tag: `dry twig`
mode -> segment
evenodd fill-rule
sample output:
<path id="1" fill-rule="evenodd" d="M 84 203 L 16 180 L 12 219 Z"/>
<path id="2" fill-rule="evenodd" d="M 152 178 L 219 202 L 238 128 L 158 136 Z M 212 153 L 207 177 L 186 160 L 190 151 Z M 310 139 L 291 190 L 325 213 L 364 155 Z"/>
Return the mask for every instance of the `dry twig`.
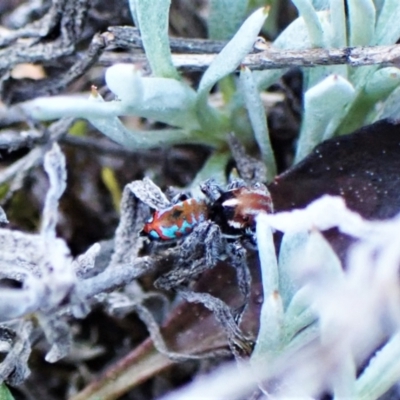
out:
<path id="1" fill-rule="evenodd" d="M 389 46 L 361 47 L 351 47 L 336 49 L 317 48 L 298 50 L 282 50 L 271 47 L 264 51 L 250 54 L 244 58 L 242 64 L 254 70 L 260 70 L 275 69 L 297 67 L 312 67 L 326 65 L 335 65 L 346 64 L 354 67 L 378 64 L 388 66 L 395 66 L 399 64 L 400 54 L 400 45 L 391 45 Z M 206 41 L 196 43 L 198 49 L 202 48 L 204 50 L 202 54 L 194 54 L 188 52 L 184 54 L 173 54 L 172 59 L 175 66 L 182 70 L 191 71 L 204 71 L 211 63 L 217 54 L 210 54 Z M 105 52 L 100 58 L 100 64 L 106 66 L 120 62 L 131 63 L 140 63 L 147 62 L 144 53 L 123 53 Z M 121 38 L 111 38 L 105 41 L 107 42 L 107 47 L 112 47 L 116 43 L 121 44 Z M 180 49 L 191 44 L 183 39 L 179 46 L 177 43 L 178 39 L 175 39 L 175 46 Z M 139 45 L 136 42 L 130 47 L 138 49 Z M 215 48 L 215 42 L 210 42 L 211 48 Z M 114 34 L 121 31 L 113 31 Z M 123 42 L 128 46 L 129 42 Z M 122 35 L 126 35 L 125 31 Z"/>

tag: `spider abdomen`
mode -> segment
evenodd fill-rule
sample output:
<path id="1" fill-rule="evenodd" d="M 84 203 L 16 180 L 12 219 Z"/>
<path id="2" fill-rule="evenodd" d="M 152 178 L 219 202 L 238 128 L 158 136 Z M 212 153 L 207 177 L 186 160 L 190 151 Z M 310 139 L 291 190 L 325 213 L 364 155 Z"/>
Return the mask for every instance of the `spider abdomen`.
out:
<path id="1" fill-rule="evenodd" d="M 208 212 L 206 202 L 192 198 L 188 199 L 174 204 L 162 210 L 155 211 L 153 215 L 146 223 L 143 228 L 143 232 L 150 238 L 156 240 L 173 240 L 187 235 L 192 232 L 195 226 L 208 219 Z"/>

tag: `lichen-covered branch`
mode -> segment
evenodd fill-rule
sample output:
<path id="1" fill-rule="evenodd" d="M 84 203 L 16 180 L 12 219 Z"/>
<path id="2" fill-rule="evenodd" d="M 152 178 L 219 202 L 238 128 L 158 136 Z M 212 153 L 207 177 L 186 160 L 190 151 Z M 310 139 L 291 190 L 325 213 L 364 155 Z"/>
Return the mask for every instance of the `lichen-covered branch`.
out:
<path id="1" fill-rule="evenodd" d="M 243 60 L 242 65 L 254 70 L 259 70 L 276 69 L 298 67 L 311 67 L 331 65 L 349 65 L 355 67 L 370 65 L 377 65 L 394 66 L 398 65 L 400 57 L 400 45 L 389 45 L 391 46 L 355 47 L 348 47 L 339 49 L 317 48 L 294 50 L 283 50 L 271 47 L 261 52 L 247 55 Z M 173 54 L 172 59 L 175 66 L 181 70 L 196 71 L 203 71 L 207 69 L 216 56 L 206 51 L 202 54 Z M 107 66 L 120 62 L 125 63 L 141 63 L 145 61 L 145 54 L 133 54 L 106 52 L 100 58 L 100 64 Z"/>

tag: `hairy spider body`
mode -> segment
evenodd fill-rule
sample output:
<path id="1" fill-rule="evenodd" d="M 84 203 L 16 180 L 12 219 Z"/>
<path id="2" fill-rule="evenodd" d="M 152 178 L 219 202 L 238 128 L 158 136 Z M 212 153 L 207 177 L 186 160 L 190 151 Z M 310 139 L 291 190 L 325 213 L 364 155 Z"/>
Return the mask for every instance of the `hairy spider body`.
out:
<path id="1" fill-rule="evenodd" d="M 267 188 L 261 184 L 256 184 L 251 187 L 247 186 L 241 186 L 222 192 L 218 199 L 214 201 L 210 208 L 210 218 L 220 226 L 223 233 L 229 236 L 240 236 L 254 233 L 255 227 L 255 218 L 261 212 L 271 213 L 273 211 L 272 200 Z"/>
<path id="2" fill-rule="evenodd" d="M 180 238 L 187 235 L 193 231 L 194 227 L 208 219 L 208 207 L 205 201 L 190 198 L 183 201 L 180 201 L 164 209 L 155 211 L 151 218 L 146 222 L 143 228 L 143 233 L 153 240 L 172 240 Z"/>
<path id="3" fill-rule="evenodd" d="M 248 340 L 239 327 L 242 316 L 249 302 L 251 291 L 251 275 L 247 261 L 247 244 L 256 244 L 255 225 L 256 216 L 261 212 L 272 212 L 273 206 L 267 187 L 257 182 L 265 178 L 265 168 L 263 164 L 247 156 L 241 144 L 231 135 L 229 140 L 239 173 L 244 179 L 235 179 L 226 187 L 219 186 L 212 178 L 199 186 L 205 197 L 200 200 L 189 196 L 185 193 L 180 193 L 171 200 L 149 179 L 133 182 L 131 188 L 136 197 L 155 210 L 151 218 L 145 222 L 141 234 L 159 242 L 174 242 L 164 253 L 166 258 L 173 268 L 159 276 L 154 283 L 156 287 L 167 290 L 174 289 L 186 300 L 192 302 L 199 302 L 212 311 L 226 331 L 232 352 L 236 355 L 238 347 L 248 349 Z M 194 292 L 190 284 L 201 274 L 207 270 L 215 267 L 219 261 L 228 262 L 236 271 L 238 288 L 244 299 L 240 306 L 235 300 L 233 309 L 221 300 L 207 293 Z M 160 243 L 148 248 L 153 252 L 166 246 Z"/>
<path id="4" fill-rule="evenodd" d="M 180 256 L 175 268 L 159 277 L 156 282 L 156 286 L 166 289 L 179 288 L 206 270 L 212 268 L 221 260 L 229 259 L 237 274 L 239 290 L 244 295 L 244 306 L 249 301 L 251 276 L 246 262 L 246 250 L 243 244 L 242 238 L 250 238 L 251 242 L 255 244 L 255 218 L 261 212 L 272 212 L 272 201 L 266 186 L 259 183 L 247 184 L 242 180 L 232 181 L 225 190 L 212 179 L 201 185 L 201 189 L 205 196 L 204 200 L 189 198 L 183 194 L 176 196 L 173 204 L 156 210 L 143 227 L 142 234 L 153 240 L 164 241 L 170 241 L 184 238 L 177 249 Z"/>
<path id="5" fill-rule="evenodd" d="M 224 190 L 211 179 L 202 185 L 202 189 L 208 200 L 198 200 L 194 198 L 185 199 L 161 210 L 156 210 L 150 219 L 145 223 L 142 233 L 153 240 L 171 240 L 178 239 L 191 233 L 196 226 L 205 221 L 209 220 L 216 223 L 220 227 L 223 234 L 238 237 L 253 232 L 255 227 L 255 217 L 261 212 L 272 212 L 272 201 L 268 191 L 264 185 L 258 183 L 248 187 L 241 181 L 235 181 L 229 185 L 227 190 Z"/>

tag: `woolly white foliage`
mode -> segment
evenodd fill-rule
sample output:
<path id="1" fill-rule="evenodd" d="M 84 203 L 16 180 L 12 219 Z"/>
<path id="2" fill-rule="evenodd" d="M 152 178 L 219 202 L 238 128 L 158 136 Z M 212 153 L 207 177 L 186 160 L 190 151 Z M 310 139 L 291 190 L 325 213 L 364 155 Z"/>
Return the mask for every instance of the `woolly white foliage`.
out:
<path id="1" fill-rule="evenodd" d="M 307 376 L 312 371 L 313 383 L 308 383 L 293 377 L 304 373 L 278 375 L 273 378 L 282 381 L 277 393 L 284 398 L 294 393 L 303 393 L 309 396 L 317 396 L 322 390 L 332 390 L 335 395 L 359 398 L 361 391 L 369 398 L 376 398 L 385 393 L 400 377 L 400 369 L 397 354 L 384 351 L 377 353 L 374 360 L 356 381 L 355 372 L 387 337 L 398 334 L 400 327 L 400 289 L 398 283 L 398 270 L 400 262 L 400 246 L 395 234 L 400 228 L 400 217 L 385 221 L 367 221 L 347 208 L 342 198 L 324 196 L 304 209 L 270 215 L 259 215 L 257 225 L 257 232 L 273 228 L 291 235 L 298 256 L 292 260 L 291 278 L 299 290 L 294 294 L 290 293 L 293 304 L 298 293 L 305 292 L 301 297 L 303 306 L 291 310 L 291 317 L 285 320 L 286 325 L 297 319 L 304 319 L 308 307 L 313 318 L 307 317 L 309 325 L 314 319 L 318 321 L 319 342 L 313 342 L 313 353 L 309 354 L 309 338 L 305 334 L 309 329 L 306 325 L 300 326 L 303 344 L 297 342 L 297 351 L 289 358 L 285 336 L 281 337 L 280 355 L 276 356 L 276 348 L 264 350 L 264 357 L 256 352 L 256 359 L 271 363 L 274 359 L 278 366 L 285 359 L 285 370 L 304 369 L 305 364 L 297 365 L 299 358 L 307 357 Z M 339 261 L 327 242 L 318 232 L 335 227 L 358 241 L 350 248 L 346 269 L 342 270 Z M 259 247 L 261 263 L 270 257 L 269 246 L 259 234 Z M 301 249 L 293 232 L 308 232 L 308 239 Z M 258 342 L 267 343 L 271 340 L 264 336 L 263 325 L 267 322 L 262 319 Z M 380 368 L 389 368 L 391 372 L 386 375 L 378 372 Z M 272 393 L 277 389 L 266 383 L 265 390 Z M 267 298 L 262 309 L 271 307 Z M 277 291 L 286 290 L 287 286 L 283 286 Z M 274 358 L 268 355 L 273 350 Z M 270 330 L 266 326 L 265 335 Z M 391 341 L 386 346 L 393 346 Z M 366 386 L 371 390 L 366 393 Z M 287 312 L 291 309 L 290 303 Z"/>
<path id="2" fill-rule="evenodd" d="M 400 216 L 386 221 L 368 221 L 348 209 L 340 197 L 323 196 L 304 209 L 268 215 L 260 215 L 257 219 L 257 236 L 264 283 L 267 287 L 266 292 L 271 293 L 271 283 L 266 282 L 265 277 L 274 277 L 277 261 L 271 258 L 272 236 L 264 234 L 272 229 L 278 229 L 288 235 L 285 246 L 287 253 L 292 241 L 295 250 L 291 264 L 290 278 L 297 284 L 278 287 L 273 296 L 268 294 L 264 299 L 259 336 L 251 364 L 242 363 L 238 369 L 224 367 L 162 400 L 201 396 L 210 399 L 240 398 L 254 390 L 257 382 L 268 398 L 280 399 L 295 398 L 315 399 L 326 390 L 332 391 L 336 398 L 360 398 L 377 399 L 400 380 L 399 342 L 400 332 L 400 289 L 398 283 L 400 259 L 400 245 L 397 232 L 400 228 Z M 350 248 L 346 269 L 343 270 L 337 257 L 320 232 L 333 227 L 353 237 L 357 242 Z M 290 287 L 290 304 L 277 313 L 276 300 Z M 356 372 L 370 357 L 375 355 L 356 379 Z M 272 322 L 266 320 L 266 316 L 280 322 L 272 333 Z M 297 323 L 297 328 L 292 336 L 287 334 Z M 302 232 L 302 240 L 293 232 Z"/>

